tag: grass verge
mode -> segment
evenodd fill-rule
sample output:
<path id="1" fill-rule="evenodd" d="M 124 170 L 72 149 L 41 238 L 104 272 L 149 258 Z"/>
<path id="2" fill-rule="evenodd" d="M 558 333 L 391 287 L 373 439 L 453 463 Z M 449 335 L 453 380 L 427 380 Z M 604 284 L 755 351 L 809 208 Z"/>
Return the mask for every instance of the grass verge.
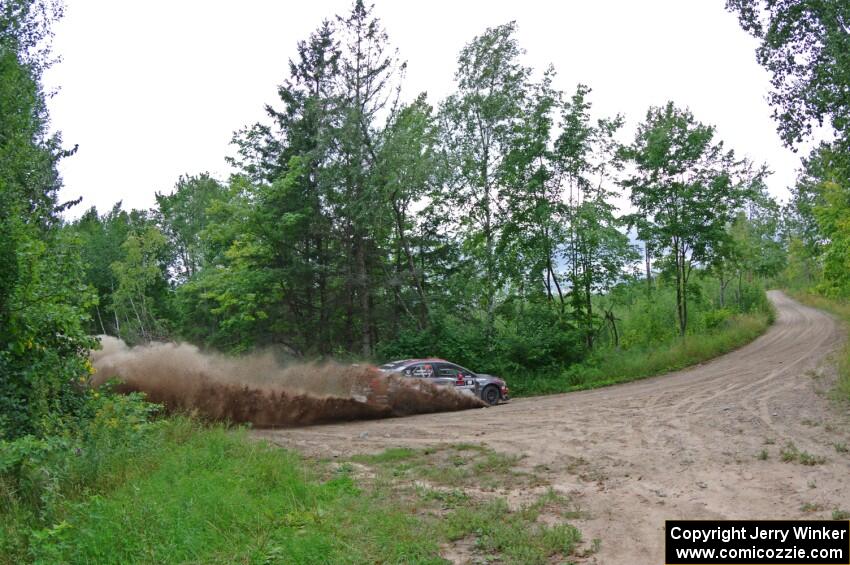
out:
<path id="1" fill-rule="evenodd" d="M 842 321 L 846 326 L 850 328 L 850 302 L 827 298 L 820 295 L 797 291 L 785 291 L 796 300 L 806 305 L 831 313 Z M 839 377 L 837 383 L 837 391 L 843 399 L 850 400 L 850 341 L 848 341 L 839 355 L 838 364 Z"/>
<path id="2" fill-rule="evenodd" d="M 625 350 L 606 350 L 595 355 L 585 362 L 571 367 L 559 375 L 550 377 L 538 377 L 511 383 L 514 396 L 528 396 L 568 392 L 602 387 L 657 375 L 678 370 L 701 363 L 745 345 L 764 333 L 774 320 L 774 312 L 737 315 L 731 318 L 721 327 L 709 333 L 678 338 L 662 345 L 650 347 L 636 347 Z"/>
<path id="3" fill-rule="evenodd" d="M 502 454 L 480 445 L 458 444 L 418 449 L 391 449 L 376 455 L 357 456 L 351 459 L 379 490 L 388 489 L 396 499 L 414 505 L 423 521 L 440 541 L 444 555 L 477 563 L 543 564 L 561 562 L 573 555 L 586 556 L 598 550 L 600 542 L 596 540 L 580 553 L 576 550 L 581 540 L 580 532 L 566 521 L 581 515 L 570 500 L 552 489 L 545 478 L 534 471 L 518 470 L 521 458 Z M 512 491 L 526 493 L 525 498 L 510 502 L 506 497 L 496 494 L 506 486 Z"/>
<path id="4" fill-rule="evenodd" d="M 456 543 L 468 543 L 468 552 L 509 563 L 547 563 L 570 554 L 580 537 L 577 530 L 565 522 L 545 525 L 539 519 L 557 512 L 567 502 L 549 492 L 517 508 L 510 508 L 504 498 L 470 495 L 464 486 L 537 481 L 535 477 L 515 470 L 518 460 L 479 446 L 458 446 L 420 450 L 395 450 L 346 462 L 306 460 L 286 450 L 247 439 L 245 431 L 202 425 L 187 418 L 170 418 L 128 427 L 114 425 L 106 439 L 70 442 L 57 449 L 23 442 L 0 444 L 0 563 L 335 563 L 445 563 L 443 554 Z"/>

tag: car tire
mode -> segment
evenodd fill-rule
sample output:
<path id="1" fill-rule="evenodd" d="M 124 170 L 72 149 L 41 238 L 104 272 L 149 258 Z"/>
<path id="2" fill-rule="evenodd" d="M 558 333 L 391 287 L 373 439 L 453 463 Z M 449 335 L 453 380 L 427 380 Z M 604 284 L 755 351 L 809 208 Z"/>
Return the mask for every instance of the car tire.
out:
<path id="1" fill-rule="evenodd" d="M 482 392 L 482 399 L 489 405 L 493 406 L 498 404 L 500 400 L 500 392 L 496 386 L 491 385 L 484 388 Z"/>

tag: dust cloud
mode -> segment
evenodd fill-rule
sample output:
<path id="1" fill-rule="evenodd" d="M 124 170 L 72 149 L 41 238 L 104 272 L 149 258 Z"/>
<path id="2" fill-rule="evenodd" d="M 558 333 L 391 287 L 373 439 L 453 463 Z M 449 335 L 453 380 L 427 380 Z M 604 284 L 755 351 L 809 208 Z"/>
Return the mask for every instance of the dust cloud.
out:
<path id="1" fill-rule="evenodd" d="M 469 395 L 424 381 L 383 374 L 372 366 L 345 365 L 333 362 L 281 365 L 271 353 L 257 354 L 235 358 L 200 351 L 197 347 L 183 343 L 159 343 L 130 347 L 114 337 L 100 335 L 101 349 L 90 352 L 92 364 L 96 370 L 92 384 L 96 387 L 115 377 L 120 381 L 116 388 L 119 392 L 144 392 L 150 401 L 163 404 L 168 411 L 189 412 L 210 420 L 249 423 L 257 427 L 292 427 L 312 424 L 459 410 L 484 406 L 482 401 Z"/>

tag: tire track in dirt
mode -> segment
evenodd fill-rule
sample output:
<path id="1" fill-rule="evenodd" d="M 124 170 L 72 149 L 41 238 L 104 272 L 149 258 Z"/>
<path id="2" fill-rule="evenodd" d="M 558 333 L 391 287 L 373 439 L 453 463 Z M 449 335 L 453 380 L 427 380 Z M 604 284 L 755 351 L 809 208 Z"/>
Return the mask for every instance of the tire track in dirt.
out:
<path id="1" fill-rule="evenodd" d="M 778 312 L 776 323 L 765 334 L 747 346 L 715 360 L 684 371 L 591 391 L 516 400 L 492 409 L 296 429 L 257 431 L 256 435 L 309 454 L 340 456 L 399 446 L 420 446 L 448 442 L 479 442 L 501 451 L 524 454 L 526 466 L 544 465 L 553 487 L 572 498 L 588 516 L 572 522 L 581 529 L 585 540 L 602 539 L 601 550 L 585 562 L 662 564 L 664 519 L 828 518 L 835 508 L 850 509 L 850 456 L 835 449 L 833 443 L 850 443 L 850 420 L 846 408 L 828 399 L 835 373 L 827 358 L 843 340 L 843 331 L 830 315 L 801 305 L 776 290 L 768 294 Z M 782 462 L 778 451 L 789 442 L 827 462 L 813 466 Z M 523 495 L 509 483 L 503 489 L 515 497 Z M 819 509 L 814 512 L 802 511 L 804 503 Z M 767 461 L 756 457 L 763 449 L 768 451 Z"/>

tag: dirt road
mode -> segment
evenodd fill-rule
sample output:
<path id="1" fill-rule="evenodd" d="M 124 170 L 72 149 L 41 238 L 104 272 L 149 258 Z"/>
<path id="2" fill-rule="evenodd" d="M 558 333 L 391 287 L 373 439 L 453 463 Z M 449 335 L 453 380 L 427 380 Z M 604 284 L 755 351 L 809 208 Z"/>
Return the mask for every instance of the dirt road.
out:
<path id="1" fill-rule="evenodd" d="M 850 419 L 845 408 L 828 398 L 834 375 L 827 358 L 844 339 L 841 329 L 830 316 L 797 303 L 779 292 L 769 293 L 779 313 L 776 323 L 766 334 L 749 345 L 716 360 L 685 371 L 608 388 L 569 394 L 516 400 L 497 408 L 256 433 L 281 445 L 312 454 L 335 455 L 378 451 L 391 446 L 419 446 L 448 442 L 482 442 L 497 450 L 526 455 L 525 464 L 544 470 L 553 486 L 578 504 L 587 517 L 574 521 L 586 540 L 601 538 L 601 550 L 587 562 L 663 564 L 663 527 L 665 519 L 830 518 L 834 509 L 850 510 L 850 457 L 840 446 L 850 444 Z M 791 442 L 797 450 L 826 460 L 814 465 L 783 461 L 779 452 Z M 524 495 L 506 484 L 504 494 L 514 500 Z"/>

